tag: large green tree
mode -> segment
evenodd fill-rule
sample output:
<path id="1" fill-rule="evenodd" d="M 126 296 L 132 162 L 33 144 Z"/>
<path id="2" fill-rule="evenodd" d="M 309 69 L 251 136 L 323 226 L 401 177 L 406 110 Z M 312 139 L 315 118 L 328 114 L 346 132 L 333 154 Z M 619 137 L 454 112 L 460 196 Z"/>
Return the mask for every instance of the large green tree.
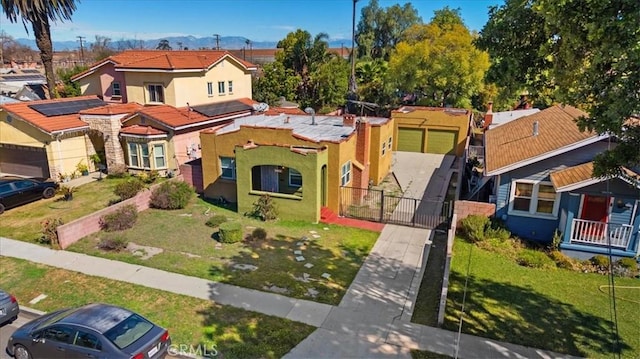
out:
<path id="1" fill-rule="evenodd" d="M 598 155 L 595 162 L 594 175 L 602 176 L 618 174 L 621 166 L 636 166 L 640 164 L 640 125 L 631 119 L 640 114 L 640 2 L 636 0 L 507 0 L 505 4 L 491 9 L 489 21 L 481 31 L 478 45 L 488 51 L 492 58 L 492 76 L 501 85 L 527 89 L 532 96 L 570 104 L 584 109 L 589 116 L 578 121 L 580 127 L 614 135 L 618 139 L 615 147 Z"/>
<path id="2" fill-rule="evenodd" d="M 50 30 L 50 21 L 58 21 L 71 20 L 71 17 L 76 8 L 76 0 L 0 0 L 2 4 L 2 8 L 9 21 L 17 22 L 20 18 L 27 32 L 27 24 L 30 22 L 45 71 L 49 93 L 51 98 L 56 98 L 55 74 L 53 68 L 53 49 Z"/>
<path id="3" fill-rule="evenodd" d="M 420 18 L 416 9 L 409 3 L 402 5 L 396 4 L 388 8 L 380 8 L 378 0 L 371 0 L 368 5 L 364 6 L 361 11 L 361 16 L 357 26 L 355 38 L 357 45 L 357 57 L 375 59 L 381 58 L 387 61 L 392 50 L 400 40 L 404 31 L 413 25 L 422 23 L 422 19 Z"/>
<path id="4" fill-rule="evenodd" d="M 445 106 L 470 107 L 472 97 L 483 89 L 485 73 L 489 66 L 488 54 L 477 49 L 473 44 L 473 36 L 463 23 L 456 10 L 445 9 L 437 13 L 430 23 L 426 25 L 415 25 L 405 31 L 403 39 L 396 47 L 389 61 L 389 78 L 398 89 L 405 93 L 420 93 L 422 97 L 419 103 L 432 106 Z"/>
<path id="5" fill-rule="evenodd" d="M 283 97 L 288 100 L 297 100 L 297 88 L 300 82 L 300 77 L 296 75 L 291 69 L 286 69 L 280 60 L 264 65 L 260 75 L 255 78 L 253 82 L 253 98 L 258 101 L 267 103 L 274 106 L 280 98 Z"/>

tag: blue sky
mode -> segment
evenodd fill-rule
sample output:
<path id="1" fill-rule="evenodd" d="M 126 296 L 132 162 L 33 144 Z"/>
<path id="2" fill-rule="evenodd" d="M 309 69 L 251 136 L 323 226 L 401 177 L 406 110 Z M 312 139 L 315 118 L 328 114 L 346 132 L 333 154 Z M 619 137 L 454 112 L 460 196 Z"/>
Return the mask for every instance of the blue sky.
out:
<path id="1" fill-rule="evenodd" d="M 314 35 L 320 32 L 326 32 L 332 40 L 350 39 L 352 0 L 285 0 L 83 0 L 78 5 L 72 21 L 52 23 L 52 41 L 77 40 L 75 36 L 83 36 L 89 41 L 94 40 L 96 35 L 107 36 L 113 40 L 128 39 L 154 39 L 172 36 L 190 35 L 201 37 L 217 34 L 224 36 L 241 36 L 256 41 L 278 41 L 297 28 L 302 28 Z M 417 0 L 411 2 L 425 23 L 433 17 L 433 11 L 444 7 L 459 8 L 466 25 L 473 30 L 480 30 L 488 19 L 488 6 L 503 4 L 503 0 Z M 28 36 L 21 22 L 12 24 L 2 15 L 0 19 L 0 30 L 15 38 L 33 38 L 32 30 Z M 380 7 L 386 7 L 407 2 L 394 0 L 379 0 Z M 369 0 L 359 0 L 356 5 L 356 23 L 359 17 L 361 8 L 368 4 Z"/>

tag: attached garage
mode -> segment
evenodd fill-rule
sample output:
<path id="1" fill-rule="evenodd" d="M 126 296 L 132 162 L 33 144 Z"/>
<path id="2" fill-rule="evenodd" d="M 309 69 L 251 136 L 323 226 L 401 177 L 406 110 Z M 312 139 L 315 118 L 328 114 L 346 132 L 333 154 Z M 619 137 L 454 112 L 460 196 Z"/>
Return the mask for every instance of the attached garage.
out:
<path id="1" fill-rule="evenodd" d="M 48 178 L 50 174 L 46 151 L 44 148 L 33 147 L 8 144 L 0 144 L 0 173 L 18 175 L 32 177 L 41 177 Z"/>
<path id="2" fill-rule="evenodd" d="M 425 130 L 418 128 L 398 128 L 397 151 L 414 152 L 423 152 L 424 140 L 424 136 Z"/>
<path id="3" fill-rule="evenodd" d="M 427 153 L 442 154 L 455 154 L 457 145 L 457 131 L 435 130 L 429 129 L 427 132 Z"/>

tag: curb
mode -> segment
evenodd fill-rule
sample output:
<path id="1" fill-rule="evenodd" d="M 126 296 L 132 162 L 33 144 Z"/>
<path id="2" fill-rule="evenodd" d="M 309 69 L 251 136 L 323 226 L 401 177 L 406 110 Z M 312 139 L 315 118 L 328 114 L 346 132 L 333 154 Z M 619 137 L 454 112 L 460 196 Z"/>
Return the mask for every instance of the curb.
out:
<path id="1" fill-rule="evenodd" d="M 47 312 L 42 311 L 28 307 L 20 305 L 20 314 L 26 314 L 26 316 L 34 317 L 30 319 L 34 319 L 43 315 L 47 313 Z"/>

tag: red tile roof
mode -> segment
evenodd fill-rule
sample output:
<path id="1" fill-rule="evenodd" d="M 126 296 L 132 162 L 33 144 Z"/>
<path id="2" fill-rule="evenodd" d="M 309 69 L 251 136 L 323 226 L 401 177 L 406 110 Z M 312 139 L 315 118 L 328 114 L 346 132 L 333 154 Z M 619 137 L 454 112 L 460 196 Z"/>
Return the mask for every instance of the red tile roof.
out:
<path id="1" fill-rule="evenodd" d="M 108 105 L 80 111 L 80 114 L 85 115 L 109 115 L 128 114 L 132 114 L 142 109 L 144 106 L 137 103 L 128 103 L 124 104 L 110 104 Z"/>
<path id="2" fill-rule="evenodd" d="M 237 57 L 226 51 L 218 50 L 190 50 L 176 51 L 154 50 L 127 50 L 107 58 L 90 66 L 88 70 L 82 72 L 72 77 L 72 81 L 78 80 L 88 74 L 93 73 L 96 69 L 109 62 L 114 63 L 116 69 L 149 69 L 170 71 L 173 70 L 201 70 L 208 69 L 220 61 L 225 58 L 230 58 L 237 62 L 246 69 L 255 69 L 256 65 Z"/>
<path id="3" fill-rule="evenodd" d="M 120 131 L 120 133 L 124 134 L 139 135 L 143 136 L 158 135 L 166 135 L 167 132 L 150 126 L 136 125 L 130 125 L 132 126 L 123 127 Z"/>
<path id="4" fill-rule="evenodd" d="M 150 118 L 171 128 L 175 128 L 184 126 L 193 125 L 212 119 L 203 115 L 196 111 L 190 110 L 186 107 L 178 108 L 168 105 L 159 105 L 157 106 L 150 106 L 142 108 L 138 113 L 142 116 Z"/>
<path id="5" fill-rule="evenodd" d="M 81 100 L 82 99 L 98 99 L 98 96 L 79 96 L 81 97 L 64 98 L 49 100 L 23 102 L 7 104 L 0 106 L 1 109 L 13 116 L 21 119 L 26 122 L 47 133 L 60 132 L 65 130 L 81 128 L 88 128 L 88 124 L 80 120 L 79 114 L 72 114 L 57 116 L 52 116 L 48 117 L 29 107 L 31 105 Z"/>

